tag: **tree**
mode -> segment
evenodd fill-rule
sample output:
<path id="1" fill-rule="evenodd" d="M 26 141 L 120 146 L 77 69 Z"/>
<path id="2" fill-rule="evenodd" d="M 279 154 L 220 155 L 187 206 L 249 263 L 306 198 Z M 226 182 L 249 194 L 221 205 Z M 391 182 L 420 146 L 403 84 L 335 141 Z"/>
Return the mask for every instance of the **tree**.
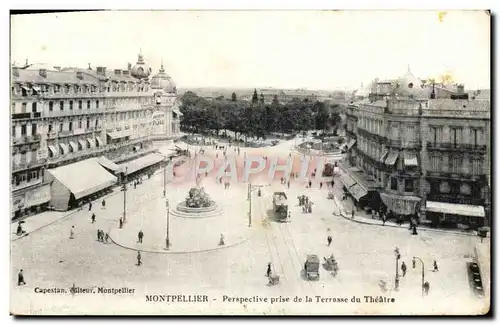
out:
<path id="1" fill-rule="evenodd" d="M 258 101 L 258 97 L 256 89 L 254 89 L 254 92 L 252 98 L 252 103 L 256 104 Z"/>
<path id="2" fill-rule="evenodd" d="M 237 96 L 235 92 L 233 92 L 231 97 L 231 101 L 236 102 L 237 100 Z"/>
<path id="3" fill-rule="evenodd" d="M 274 95 L 272 102 L 273 105 L 278 105 L 279 103 L 278 96 L 276 95 Z"/>
<path id="4" fill-rule="evenodd" d="M 265 101 L 264 95 L 261 93 L 260 96 L 260 103 L 263 105 Z"/>
<path id="5" fill-rule="evenodd" d="M 314 105 L 313 107 L 313 111 L 315 115 L 315 129 L 318 130 L 324 130 L 328 129 L 329 125 L 329 121 L 330 115 L 328 111 L 324 102 L 320 102 L 318 100 Z"/>

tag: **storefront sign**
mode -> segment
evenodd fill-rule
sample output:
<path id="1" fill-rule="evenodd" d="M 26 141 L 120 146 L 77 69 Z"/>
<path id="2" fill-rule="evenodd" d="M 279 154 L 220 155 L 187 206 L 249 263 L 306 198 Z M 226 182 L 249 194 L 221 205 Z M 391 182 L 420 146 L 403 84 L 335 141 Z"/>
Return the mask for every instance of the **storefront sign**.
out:
<path id="1" fill-rule="evenodd" d="M 19 196 L 14 196 L 12 199 L 12 211 L 17 211 L 15 210 L 23 209 L 25 205 L 25 199 L 24 195 L 17 195 Z"/>
<path id="2" fill-rule="evenodd" d="M 30 191 L 26 192 L 25 200 L 24 200 L 26 208 L 27 207 L 29 207 L 39 205 L 47 202 L 50 201 L 51 196 L 50 191 L 50 185 L 44 185 L 44 186 L 34 189 Z"/>

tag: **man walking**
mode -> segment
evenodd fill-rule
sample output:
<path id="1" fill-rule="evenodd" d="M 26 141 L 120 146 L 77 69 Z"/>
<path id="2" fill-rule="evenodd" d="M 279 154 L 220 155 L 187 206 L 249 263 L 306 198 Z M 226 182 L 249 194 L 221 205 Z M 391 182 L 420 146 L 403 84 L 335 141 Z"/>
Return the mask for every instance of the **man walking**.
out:
<path id="1" fill-rule="evenodd" d="M 141 229 L 138 234 L 138 242 L 141 243 L 142 243 L 143 237 L 144 235 Z"/>
<path id="2" fill-rule="evenodd" d="M 107 244 L 109 239 L 109 235 L 107 232 L 105 235 L 105 241 Z"/>
<path id="3" fill-rule="evenodd" d="M 119 228 L 122 229 L 123 227 L 123 220 L 121 217 L 119 220 Z"/>
<path id="4" fill-rule="evenodd" d="M 402 274 L 403 278 L 405 276 L 407 268 L 405 263 L 403 261 L 401 267 Z"/>
<path id="5" fill-rule="evenodd" d="M 97 231 L 97 239 L 99 243 L 101 236 L 101 232 L 99 228 Z"/>
<path id="6" fill-rule="evenodd" d="M 89 201 L 89 211 L 91 211 L 92 207 L 92 203 L 93 202 Z"/>
<path id="7" fill-rule="evenodd" d="M 433 265 L 433 271 L 436 272 L 438 271 L 438 266 L 436 260 L 434 260 Z"/>
<path id="8" fill-rule="evenodd" d="M 330 246 L 332 241 L 332 237 L 330 236 L 328 236 L 327 239 L 328 246 Z"/>
<path id="9" fill-rule="evenodd" d="M 268 263 L 267 270 L 266 275 L 267 273 L 267 277 L 270 277 L 271 273 L 271 263 Z"/>
<path id="10" fill-rule="evenodd" d="M 137 259 L 137 266 L 138 266 L 142 265 L 141 256 L 140 250 L 139 252 L 138 250 Z"/>
<path id="11" fill-rule="evenodd" d="M 95 219 L 96 217 L 94 213 L 92 213 L 91 219 L 91 223 L 94 224 L 95 223 Z"/>
<path id="12" fill-rule="evenodd" d="M 18 286 L 22 285 L 26 285 L 26 281 L 25 283 L 24 278 L 23 269 L 21 269 L 18 274 L 18 284 L 17 284 Z"/>
<path id="13" fill-rule="evenodd" d="M 105 199 L 103 199 L 102 204 L 102 209 L 106 209 L 106 203 Z"/>

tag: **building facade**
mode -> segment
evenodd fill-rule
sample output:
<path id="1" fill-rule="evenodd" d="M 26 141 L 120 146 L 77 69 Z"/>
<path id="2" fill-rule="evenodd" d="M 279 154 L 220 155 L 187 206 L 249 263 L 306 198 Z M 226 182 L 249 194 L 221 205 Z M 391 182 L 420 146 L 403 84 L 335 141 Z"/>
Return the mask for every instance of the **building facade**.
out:
<path id="1" fill-rule="evenodd" d="M 55 168 L 89 158 L 103 156 L 114 162 L 118 163 L 139 157 L 153 151 L 152 140 L 159 138 L 172 138 L 179 134 L 180 115 L 176 98 L 176 89 L 173 83 L 168 87 L 158 88 L 166 85 L 156 83 L 158 75 L 150 79 L 151 70 L 140 53 L 136 64 L 125 69 L 108 70 L 104 67 L 81 69 L 75 68 L 33 69 L 28 67 L 12 67 L 11 120 L 12 176 L 11 189 L 13 198 L 12 207 L 14 216 L 18 217 L 25 214 L 33 213 L 47 206 L 50 199 L 50 185 L 45 177 L 46 170 Z M 159 91 L 162 98 L 169 98 L 158 104 L 157 99 Z M 159 75 L 165 73 L 162 66 Z"/>
<path id="2" fill-rule="evenodd" d="M 447 86 L 424 83 L 408 71 L 403 77 L 390 81 L 374 81 L 369 87 L 369 94 L 364 93 L 349 104 L 346 112 L 349 149 L 342 171 L 347 183 L 356 181 L 364 190 L 352 195 L 362 205 L 386 212 L 390 216 L 407 219 L 414 218 L 423 223 L 475 226 L 489 224 L 490 206 L 489 189 L 490 167 L 490 100 L 465 93 L 463 85 Z M 361 199 L 371 190 L 362 186 L 363 181 L 372 184 L 376 190 L 379 200 L 372 198 L 367 202 Z"/>

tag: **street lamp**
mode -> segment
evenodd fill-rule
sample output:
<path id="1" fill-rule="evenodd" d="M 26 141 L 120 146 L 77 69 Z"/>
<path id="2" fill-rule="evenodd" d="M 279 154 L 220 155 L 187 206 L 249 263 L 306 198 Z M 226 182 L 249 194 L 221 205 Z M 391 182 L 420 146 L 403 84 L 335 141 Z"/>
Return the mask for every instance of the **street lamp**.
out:
<path id="1" fill-rule="evenodd" d="M 424 293 L 425 275 L 425 268 L 424 263 L 422 259 L 418 257 L 413 257 L 413 261 L 412 259 L 413 264 L 413 268 L 415 268 L 415 260 L 419 260 L 422 266 L 422 297 L 424 297 Z"/>
<path id="2" fill-rule="evenodd" d="M 399 266 L 398 268 L 399 264 L 398 265 L 399 260 L 401 257 L 398 246 L 396 247 L 394 251 L 396 259 L 396 265 L 395 282 L 395 289 L 393 290 L 398 291 L 399 289 L 399 272 L 398 274 Z"/>
<path id="3" fill-rule="evenodd" d="M 167 212 L 166 217 L 166 249 L 167 251 L 170 247 L 169 232 L 169 201 L 167 198 L 166 203 L 166 208 Z"/>
<path id="4" fill-rule="evenodd" d="M 166 174 L 167 176 L 166 170 L 167 162 L 167 158 L 165 154 L 164 156 L 164 168 L 163 172 L 164 176 L 164 181 L 163 196 L 165 199 L 166 195 L 166 190 L 167 178 Z"/>
<path id="5" fill-rule="evenodd" d="M 126 221 L 126 198 L 127 186 L 128 174 L 127 176 L 128 171 L 128 167 L 125 167 L 124 183 L 123 186 L 124 197 L 123 214 L 123 223 L 127 222 Z"/>

